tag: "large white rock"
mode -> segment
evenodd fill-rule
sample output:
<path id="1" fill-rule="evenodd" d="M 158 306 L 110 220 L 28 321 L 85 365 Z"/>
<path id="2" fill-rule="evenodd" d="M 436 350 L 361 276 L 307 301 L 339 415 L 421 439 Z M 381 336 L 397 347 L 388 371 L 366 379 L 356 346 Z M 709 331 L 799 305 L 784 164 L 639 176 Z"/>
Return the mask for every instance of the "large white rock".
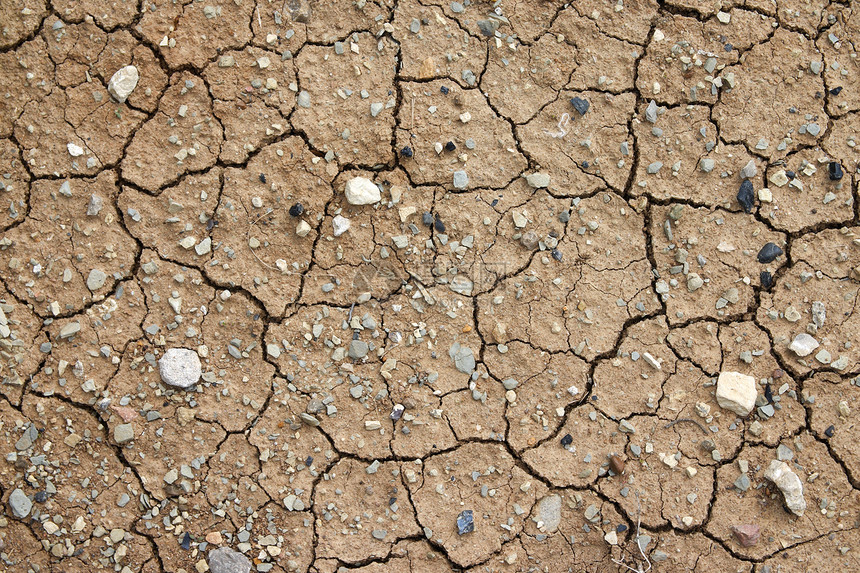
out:
<path id="1" fill-rule="evenodd" d="M 159 372 L 162 379 L 166 384 L 184 389 L 192 386 L 197 383 L 201 376 L 202 372 L 200 360 L 196 351 L 190 349 L 180 348 L 172 348 L 167 350 L 159 361 Z"/>
<path id="2" fill-rule="evenodd" d="M 108 88 L 109 93 L 120 103 L 124 103 L 129 96 L 136 87 L 139 80 L 139 73 L 137 68 L 132 65 L 128 65 L 115 72 L 109 81 Z"/>
<path id="3" fill-rule="evenodd" d="M 801 480 L 784 461 L 772 460 L 770 465 L 765 472 L 764 477 L 774 483 L 780 490 L 784 497 L 786 505 L 791 512 L 798 516 L 802 516 L 806 508 L 806 504 L 803 494 L 803 489 Z"/>
<path id="4" fill-rule="evenodd" d="M 754 410 L 757 393 L 755 379 L 750 376 L 736 372 L 721 372 L 718 378 L 716 393 L 717 402 L 720 407 L 731 411 L 742 417 L 748 416 Z"/>
<path id="5" fill-rule="evenodd" d="M 354 177 L 347 182 L 345 188 L 345 195 L 348 202 L 353 205 L 369 205 L 377 203 L 381 200 L 381 194 L 378 187 L 369 179 L 362 177 Z"/>

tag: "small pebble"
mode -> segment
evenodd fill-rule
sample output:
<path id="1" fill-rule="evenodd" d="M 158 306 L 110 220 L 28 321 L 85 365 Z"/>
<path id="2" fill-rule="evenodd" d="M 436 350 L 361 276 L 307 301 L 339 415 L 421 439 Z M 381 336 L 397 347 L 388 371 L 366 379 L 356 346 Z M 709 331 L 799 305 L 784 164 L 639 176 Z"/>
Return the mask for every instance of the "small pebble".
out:
<path id="1" fill-rule="evenodd" d="M 296 203 L 290 207 L 289 211 L 289 215 L 293 217 L 297 217 L 301 216 L 304 212 L 304 206 L 300 203 Z"/>
<path id="2" fill-rule="evenodd" d="M 588 111 L 590 107 L 590 102 L 582 98 L 578 97 L 575 97 L 570 100 L 571 104 L 580 116 L 584 116 Z"/>
<path id="3" fill-rule="evenodd" d="M 754 206 L 755 196 L 753 185 L 749 179 L 745 179 L 741 184 L 737 196 L 737 200 L 746 213 L 751 213 Z"/>
<path id="4" fill-rule="evenodd" d="M 782 249 L 772 242 L 768 242 L 762 247 L 757 256 L 758 263 L 767 264 L 773 261 L 784 253 Z"/>

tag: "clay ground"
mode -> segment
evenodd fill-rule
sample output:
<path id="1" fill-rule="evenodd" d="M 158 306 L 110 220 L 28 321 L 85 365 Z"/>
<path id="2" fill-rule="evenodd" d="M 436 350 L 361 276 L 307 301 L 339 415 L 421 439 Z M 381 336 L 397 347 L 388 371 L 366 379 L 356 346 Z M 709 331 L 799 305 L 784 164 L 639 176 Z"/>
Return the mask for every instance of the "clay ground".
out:
<path id="1" fill-rule="evenodd" d="M 860 213 L 857 206 L 860 123 L 860 3 L 822 0 L 627 0 L 452 2 L 445 0 L 0 0 L 0 569 L 12 572 L 468 572 L 749 571 L 860 571 L 860 340 Z M 202 379 L 188 390 L 164 383 L 158 360 L 171 348 L 191 348 L 202 361 Z M 748 417 L 717 404 L 715 382 L 722 371 L 752 376 L 756 400 Z M 778 458 L 799 478 L 807 510 L 797 516 L 764 471 Z M 357 176 L 374 181 L 382 199 L 356 206 L 345 200 L 345 185 Z M 133 65 L 140 79 L 123 104 L 108 89 L 113 75 Z M 475 531 L 458 534 L 458 515 L 471 510 Z"/>

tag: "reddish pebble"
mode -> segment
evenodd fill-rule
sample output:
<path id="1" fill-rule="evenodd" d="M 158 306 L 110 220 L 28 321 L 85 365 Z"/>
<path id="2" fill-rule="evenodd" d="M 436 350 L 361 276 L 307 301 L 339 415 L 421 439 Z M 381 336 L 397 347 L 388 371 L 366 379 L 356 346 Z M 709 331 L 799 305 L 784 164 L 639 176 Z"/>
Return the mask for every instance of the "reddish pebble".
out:
<path id="1" fill-rule="evenodd" d="M 744 547 L 750 547 L 756 544 L 760 538 L 760 527 L 757 525 L 740 525 L 731 527 L 732 531 L 739 544 Z"/>
<path id="2" fill-rule="evenodd" d="M 778 368 L 773 371 L 773 372 L 772 376 L 775 380 L 780 378 L 784 375 L 784 371 Z"/>
<path id="3" fill-rule="evenodd" d="M 130 422 L 138 417 L 138 413 L 134 409 L 130 407 L 120 406 L 111 406 L 111 409 L 115 411 L 122 419 L 126 423 Z"/>

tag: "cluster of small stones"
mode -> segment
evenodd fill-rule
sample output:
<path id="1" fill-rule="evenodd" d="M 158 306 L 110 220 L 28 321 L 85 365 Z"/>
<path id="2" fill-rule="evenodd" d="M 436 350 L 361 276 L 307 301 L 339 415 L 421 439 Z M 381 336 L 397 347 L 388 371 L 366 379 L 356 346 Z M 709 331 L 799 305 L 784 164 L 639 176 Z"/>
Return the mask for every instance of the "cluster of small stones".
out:
<path id="1" fill-rule="evenodd" d="M 0 453 L 0 567 L 13 571 L 208 572 L 726 570 L 852 570 L 860 542 L 860 457 L 853 434 L 860 413 L 858 138 L 860 9 L 847 3 L 785 1 L 736 3 L 636 0 L 564 2 L 307 0 L 113 3 L 28 0 L 0 6 Z"/>

